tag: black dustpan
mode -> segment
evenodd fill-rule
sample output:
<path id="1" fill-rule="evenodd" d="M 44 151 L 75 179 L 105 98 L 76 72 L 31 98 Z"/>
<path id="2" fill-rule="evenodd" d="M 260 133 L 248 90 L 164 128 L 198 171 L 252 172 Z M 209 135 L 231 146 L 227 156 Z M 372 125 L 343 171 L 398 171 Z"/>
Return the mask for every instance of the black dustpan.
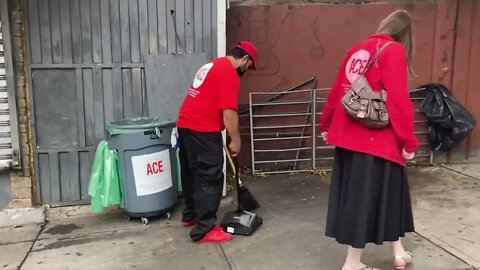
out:
<path id="1" fill-rule="evenodd" d="M 236 235 L 245 235 L 247 236 L 252 234 L 263 224 L 263 220 L 257 214 L 244 210 L 243 206 L 237 201 L 238 206 L 237 211 L 227 212 L 224 216 L 221 225 L 224 231 Z M 237 200 L 238 200 L 240 193 L 239 195 L 240 186 L 238 172 L 238 167 L 236 159 L 235 160 L 234 171 L 235 177 L 237 196 Z M 229 155 L 228 150 L 226 155 Z"/>

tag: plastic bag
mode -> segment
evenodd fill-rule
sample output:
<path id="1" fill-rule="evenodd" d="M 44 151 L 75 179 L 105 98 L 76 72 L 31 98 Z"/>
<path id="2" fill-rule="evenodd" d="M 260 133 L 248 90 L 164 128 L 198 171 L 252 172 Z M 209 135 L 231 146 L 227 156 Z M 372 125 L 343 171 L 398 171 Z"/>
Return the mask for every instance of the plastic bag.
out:
<path id="1" fill-rule="evenodd" d="M 448 89 L 444 85 L 438 84 L 429 84 L 418 87 L 423 89 L 409 93 L 411 97 L 424 97 L 420 111 L 428 120 L 428 138 L 431 149 L 437 151 L 448 152 L 460 143 L 474 128 L 476 124 L 475 118 L 456 100 Z"/>
<path id="2" fill-rule="evenodd" d="M 89 194 L 91 197 L 91 211 L 94 213 L 102 213 L 104 209 L 112 205 L 122 205 L 122 189 L 119 169 L 118 154 L 116 150 L 109 150 L 107 141 L 101 141 L 97 148 L 93 165 L 89 186 Z"/>

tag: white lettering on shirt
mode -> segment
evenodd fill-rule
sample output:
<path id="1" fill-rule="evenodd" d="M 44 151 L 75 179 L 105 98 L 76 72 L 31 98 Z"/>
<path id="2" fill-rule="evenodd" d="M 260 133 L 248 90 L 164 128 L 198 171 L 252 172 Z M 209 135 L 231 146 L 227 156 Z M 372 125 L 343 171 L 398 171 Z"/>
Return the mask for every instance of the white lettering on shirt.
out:
<path id="1" fill-rule="evenodd" d="M 201 91 L 197 90 L 201 85 L 202 85 L 206 78 L 210 70 L 213 66 L 215 64 L 211 63 L 208 63 L 201 67 L 197 72 L 195 76 L 192 84 L 187 94 L 195 99 L 200 92 Z"/>
<path id="2" fill-rule="evenodd" d="M 208 73 L 213 66 L 215 64 L 211 63 L 208 63 L 200 68 L 196 74 L 193 81 L 192 86 L 195 90 L 196 89 L 202 85 L 208 74 Z"/>
<path id="3" fill-rule="evenodd" d="M 352 83 L 363 73 L 370 58 L 370 53 L 367 51 L 362 49 L 354 53 L 350 58 L 347 63 L 345 68 L 345 72 L 346 76 L 350 83 Z"/>

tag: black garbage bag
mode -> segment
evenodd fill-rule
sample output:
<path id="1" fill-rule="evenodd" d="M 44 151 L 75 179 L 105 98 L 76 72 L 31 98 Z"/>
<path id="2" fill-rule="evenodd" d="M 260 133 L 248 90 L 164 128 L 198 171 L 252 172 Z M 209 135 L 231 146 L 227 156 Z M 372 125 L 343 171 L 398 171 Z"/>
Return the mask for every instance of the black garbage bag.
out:
<path id="1" fill-rule="evenodd" d="M 423 89 L 410 92 L 410 98 L 424 98 L 421 106 L 420 111 L 428 120 L 428 138 L 431 149 L 437 151 L 448 152 L 460 143 L 475 127 L 476 121 L 472 114 L 467 111 L 453 96 L 446 86 L 440 84 L 428 84 L 418 87 Z"/>

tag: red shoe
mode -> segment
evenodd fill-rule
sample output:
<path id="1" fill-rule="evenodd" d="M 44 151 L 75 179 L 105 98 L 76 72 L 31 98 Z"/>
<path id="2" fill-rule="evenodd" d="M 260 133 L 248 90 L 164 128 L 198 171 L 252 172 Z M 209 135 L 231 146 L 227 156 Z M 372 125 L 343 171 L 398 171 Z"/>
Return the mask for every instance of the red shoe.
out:
<path id="1" fill-rule="evenodd" d="M 219 226 L 215 226 L 212 230 L 207 233 L 201 240 L 197 241 L 199 243 L 219 243 L 229 241 L 232 239 L 232 234 L 224 232 L 222 228 Z"/>
<path id="2" fill-rule="evenodd" d="M 197 221 L 195 218 L 189 221 L 181 221 L 181 224 L 186 227 L 190 227 L 191 226 L 196 225 Z"/>

